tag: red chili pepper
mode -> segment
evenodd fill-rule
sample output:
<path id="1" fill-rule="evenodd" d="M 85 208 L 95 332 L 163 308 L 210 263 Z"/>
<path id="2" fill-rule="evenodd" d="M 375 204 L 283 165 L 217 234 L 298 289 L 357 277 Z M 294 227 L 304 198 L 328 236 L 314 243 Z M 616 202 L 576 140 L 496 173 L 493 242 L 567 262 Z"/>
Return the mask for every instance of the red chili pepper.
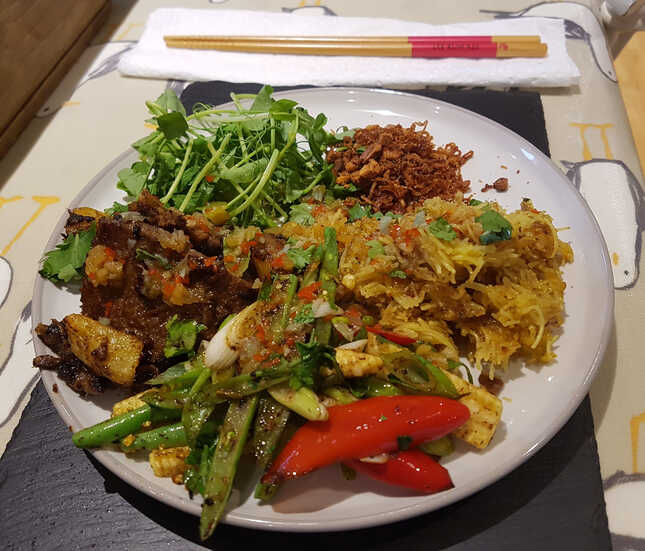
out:
<path id="1" fill-rule="evenodd" d="M 180 283 L 184 284 L 188 284 L 189 282 L 189 277 L 187 276 L 182 276 L 178 274 L 176 274 L 174 278 L 175 285 Z"/>
<path id="2" fill-rule="evenodd" d="M 396 240 L 400 238 L 401 230 L 401 229 L 400 225 L 396 224 L 395 224 L 390 227 L 390 229 L 389 233 L 393 240 Z"/>
<path id="3" fill-rule="evenodd" d="M 104 313 L 105 317 L 109 318 L 110 317 L 110 313 L 113 306 L 113 302 L 111 301 L 109 301 L 104 304 Z"/>
<path id="4" fill-rule="evenodd" d="M 422 442 L 439 438 L 451 432 L 468 420 L 470 413 L 467 407 L 457 401 L 436 396 L 405 395 L 397 396 L 377 397 L 328 408 L 329 419 L 322 422 L 308 422 L 299 429 L 278 456 L 262 479 L 263 483 L 275 483 L 286 479 L 299 477 L 318 468 L 340 461 L 393 452 L 398 449 L 398 437 L 404 436 L 409 438 L 409 445 L 414 446 Z"/>
<path id="5" fill-rule="evenodd" d="M 204 179 L 209 183 L 212 183 L 214 180 L 214 175 L 210 174 L 207 174 Z"/>
<path id="6" fill-rule="evenodd" d="M 259 244 L 254 240 L 249 240 L 251 241 L 246 241 L 242 243 L 241 243 L 240 247 L 242 254 L 248 254 L 251 248 L 256 245 Z"/>
<path id="7" fill-rule="evenodd" d="M 410 244 L 413 238 L 419 237 L 421 235 L 419 230 L 416 228 L 411 228 L 413 229 L 406 230 L 404 234 L 404 237 L 406 244 Z"/>
<path id="8" fill-rule="evenodd" d="M 442 491 L 452 488 L 453 484 L 447 469 L 426 454 L 417 449 L 411 449 L 393 454 L 386 463 L 379 464 L 362 462 L 358 460 L 350 460 L 347 464 L 356 470 L 370 477 L 387 483 L 412 489 L 419 492 L 428 494 Z"/>
<path id="9" fill-rule="evenodd" d="M 326 211 L 326 209 L 325 205 L 320 204 L 313 208 L 311 212 L 312 216 L 315 217 L 319 216 L 322 213 Z"/>
<path id="10" fill-rule="evenodd" d="M 403 335 L 384 330 L 377 326 L 366 326 L 366 330 L 375 334 L 377 334 L 390 341 L 403 346 L 407 346 L 415 343 L 416 339 Z"/>
<path id="11" fill-rule="evenodd" d="M 271 262 L 271 266 L 274 268 L 285 268 L 285 261 L 286 261 L 288 257 L 287 257 L 286 253 L 282 253 Z"/>
<path id="12" fill-rule="evenodd" d="M 176 283 L 168 281 L 166 281 L 162 286 L 162 293 L 165 298 L 169 298 L 173 293 L 176 287 Z"/>
<path id="13" fill-rule="evenodd" d="M 105 247 L 104 252 L 107 257 L 111 260 L 114 260 L 115 256 L 116 258 L 116 253 L 113 249 L 109 247 Z"/>
<path id="14" fill-rule="evenodd" d="M 312 302 L 315 298 L 316 293 L 317 293 L 321 286 L 321 282 L 317 281 L 301 289 L 297 294 L 298 298 L 304 301 L 308 302 Z"/>

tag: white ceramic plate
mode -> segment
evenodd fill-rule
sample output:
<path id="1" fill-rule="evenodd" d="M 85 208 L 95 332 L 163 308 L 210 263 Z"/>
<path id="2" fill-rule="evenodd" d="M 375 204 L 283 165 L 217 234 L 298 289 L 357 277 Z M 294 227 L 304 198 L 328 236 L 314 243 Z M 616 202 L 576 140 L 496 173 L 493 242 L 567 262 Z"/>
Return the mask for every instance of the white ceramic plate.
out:
<path id="1" fill-rule="evenodd" d="M 506 209 L 517 210 L 523 197 L 531 197 L 536 207 L 552 214 L 556 227 L 570 227 L 559 235 L 572 243 L 576 261 L 565 268 L 566 292 L 566 322 L 557 347 L 558 361 L 538 369 L 518 366 L 510 371 L 502 394 L 504 409 L 501 423 L 489 448 L 481 453 L 462 446 L 445 462 L 456 487 L 443 493 L 422 497 L 361 478 L 350 482 L 344 480 L 337 465 L 285 484 L 273 505 L 261 505 L 251 496 L 255 480 L 249 477 L 238 488 L 224 522 L 254 528 L 296 531 L 330 531 L 365 527 L 396 521 L 443 507 L 465 497 L 498 480 L 526 460 L 546 443 L 567 421 L 587 393 L 606 346 L 613 317 L 613 288 L 609 258 L 599 227 L 579 193 L 548 158 L 528 142 L 502 126 L 479 115 L 440 101 L 403 93 L 365 89 L 335 88 L 292 91 L 275 95 L 297 100 L 312 113 L 324 112 L 329 118 L 329 129 L 341 126 L 360 127 L 370 124 L 410 123 L 427 120 L 436 144 L 455 142 L 465 152 L 472 149 L 476 154 L 463 168 L 464 177 L 470 179 L 477 197 L 499 201 Z M 199 515 L 200 501 L 191 501 L 182 486 L 154 477 L 146 461 L 134 461 L 114 451 L 96 451 L 93 455 L 111 471 L 144 492 L 172 506 Z M 66 424 L 77 430 L 105 419 L 117 395 L 111 394 L 88 400 L 79 397 L 51 372 L 43 372 L 42 378 L 54 404 Z M 106 208 L 122 196 L 116 188 L 117 172 L 135 161 L 135 152 L 127 152 L 111 163 L 84 188 L 71 205 Z M 33 324 L 81 311 L 79 296 L 58 288 L 48 281 L 37 277 L 33 300 Z M 481 186 L 503 176 L 511 182 L 507 193 L 480 193 Z M 54 248 L 66 220 L 62 217 L 45 249 Z M 37 337 L 33 337 L 37 355 L 47 351 Z M 58 393 L 52 392 L 52 384 L 58 383 Z"/>

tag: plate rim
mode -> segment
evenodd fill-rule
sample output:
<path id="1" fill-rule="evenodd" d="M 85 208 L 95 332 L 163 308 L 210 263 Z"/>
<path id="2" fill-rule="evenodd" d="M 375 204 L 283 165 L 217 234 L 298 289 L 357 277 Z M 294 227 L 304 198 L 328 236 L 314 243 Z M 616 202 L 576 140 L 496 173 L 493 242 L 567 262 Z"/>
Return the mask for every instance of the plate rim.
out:
<path id="1" fill-rule="evenodd" d="M 308 521 L 270 520 L 236 514 L 234 509 L 226 513 L 221 522 L 248 528 L 277 531 L 300 532 L 340 531 L 364 528 L 392 523 L 430 512 L 461 500 L 493 484 L 520 466 L 551 440 L 556 433 L 566 424 L 589 391 L 591 384 L 597 373 L 606 352 L 614 323 L 615 292 L 608 248 L 600 227 L 591 209 L 580 192 L 569 180 L 555 162 L 530 142 L 507 127 L 483 115 L 442 100 L 409 92 L 379 88 L 347 87 L 314 87 L 285 90 L 274 93 L 274 97 L 286 97 L 294 94 L 327 93 L 362 93 L 404 96 L 414 100 L 438 105 L 449 110 L 454 110 L 493 126 L 520 142 L 558 174 L 560 180 L 568 185 L 577 197 L 595 231 L 601 251 L 603 263 L 595 269 L 602 271 L 607 292 L 600 338 L 592 361 L 582 382 L 570 397 L 562 415 L 541 431 L 538 439 L 522 453 L 518 454 L 502 468 L 495 469 L 484 479 L 463 487 L 457 487 L 439 494 L 434 494 L 431 504 L 421 502 L 379 513 L 330 521 Z M 158 490 L 159 486 L 151 482 L 134 471 L 123 470 L 121 465 L 106 450 L 88 450 L 105 468 L 138 490 L 165 504 L 194 515 L 199 515 L 199 505 L 197 501 L 186 501 L 170 493 Z M 45 246 L 44 252 L 51 249 L 60 241 L 60 233 L 65 224 L 68 209 L 79 205 L 85 196 L 91 192 L 107 173 L 130 157 L 137 159 L 136 151 L 129 148 L 103 167 L 74 197 L 56 224 Z M 61 396 L 53 392 L 52 384 L 57 381 L 53 372 L 41 371 L 41 378 L 52 403 L 67 426 L 80 426 L 80 422 Z M 36 354 L 46 353 L 49 349 L 35 335 L 35 326 L 42 321 L 42 301 L 45 279 L 37 274 L 34 283 L 32 301 L 32 338 Z M 217 106 L 232 105 L 232 101 Z"/>

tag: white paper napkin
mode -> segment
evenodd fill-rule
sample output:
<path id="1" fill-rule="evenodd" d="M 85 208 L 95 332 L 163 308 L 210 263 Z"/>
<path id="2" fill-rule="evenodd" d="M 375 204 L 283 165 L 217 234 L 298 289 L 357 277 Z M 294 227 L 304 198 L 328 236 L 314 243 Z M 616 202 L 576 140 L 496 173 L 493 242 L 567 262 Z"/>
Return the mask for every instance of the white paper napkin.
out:
<path id="1" fill-rule="evenodd" d="M 119 65 L 120 73 L 129 76 L 196 81 L 221 80 L 232 82 L 254 82 L 276 85 L 346 85 L 392 87 L 415 87 L 435 85 L 550 87 L 575 85 L 581 75 L 566 51 L 563 20 L 534 18 L 453 24 L 441 26 L 383 18 L 316 16 L 240 10 L 202 10 L 173 8 L 156 10 L 150 16 L 138 45 L 124 56 Z M 481 59 L 437 59 L 341 57 L 282 55 L 172 49 L 166 48 L 163 35 L 402 35 L 502 35 L 506 34 L 539 35 L 548 46 L 548 56 L 543 58 Z"/>

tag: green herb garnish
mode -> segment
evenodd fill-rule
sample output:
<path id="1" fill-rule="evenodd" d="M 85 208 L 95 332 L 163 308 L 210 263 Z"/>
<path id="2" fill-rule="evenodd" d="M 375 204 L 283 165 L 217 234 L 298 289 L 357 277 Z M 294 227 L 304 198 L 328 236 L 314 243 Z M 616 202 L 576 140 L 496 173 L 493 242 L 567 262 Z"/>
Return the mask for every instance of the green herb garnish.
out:
<path id="1" fill-rule="evenodd" d="M 137 260 L 153 262 L 159 264 L 163 269 L 168 269 L 172 266 L 169 261 L 165 256 L 158 254 L 149 252 L 143 249 L 137 248 L 136 251 L 135 256 Z"/>
<path id="2" fill-rule="evenodd" d="M 489 209 L 475 219 L 476 222 L 479 222 L 484 230 L 480 237 L 480 243 L 486 245 L 500 241 L 511 239 L 512 231 L 512 226 L 507 220 L 494 210 Z"/>
<path id="3" fill-rule="evenodd" d="M 428 224 L 429 231 L 436 237 L 443 240 L 447 241 L 451 241 L 457 237 L 457 235 L 453 228 L 448 221 L 441 217 Z"/>
<path id="4" fill-rule="evenodd" d="M 385 250 L 382 243 L 377 240 L 372 240 L 367 242 L 368 248 L 368 256 L 371 260 L 380 255 L 385 255 Z"/>
<path id="5" fill-rule="evenodd" d="M 45 253 L 43 260 L 42 267 L 39 272 L 42 276 L 56 283 L 65 282 L 82 278 L 82 270 L 87 254 L 91 247 L 96 231 L 96 227 L 94 222 L 89 229 L 73 234 L 68 235 L 63 242 L 57 245 L 56 248 Z"/>
<path id="6" fill-rule="evenodd" d="M 311 205 L 304 203 L 299 204 L 291 206 L 289 220 L 302 225 L 312 225 L 315 221 L 313 216 L 311 213 L 312 209 Z"/>
<path id="7" fill-rule="evenodd" d="M 359 204 L 355 204 L 354 206 L 349 209 L 350 220 L 352 222 L 370 215 L 370 207 Z"/>
<path id="8" fill-rule="evenodd" d="M 313 254 L 316 250 L 317 246 L 313 245 L 306 249 L 298 248 L 291 248 L 286 252 L 287 256 L 293 263 L 296 269 L 300 269 L 304 268 L 311 263 Z"/>
<path id="9" fill-rule="evenodd" d="M 206 329 L 206 326 L 199 323 L 193 320 L 180 320 L 176 314 L 166 322 L 167 337 L 164 349 L 164 354 L 166 358 L 177 356 L 183 354 L 191 354 L 197 342 L 197 337 L 200 332 Z"/>
<path id="10" fill-rule="evenodd" d="M 294 323 L 299 324 L 305 324 L 312 323 L 316 320 L 313 314 L 312 304 L 306 304 L 299 310 L 294 318 Z"/>
<path id="11" fill-rule="evenodd" d="M 393 278 L 406 279 L 407 275 L 404 271 L 400 270 L 394 270 L 389 273 L 389 276 Z"/>

